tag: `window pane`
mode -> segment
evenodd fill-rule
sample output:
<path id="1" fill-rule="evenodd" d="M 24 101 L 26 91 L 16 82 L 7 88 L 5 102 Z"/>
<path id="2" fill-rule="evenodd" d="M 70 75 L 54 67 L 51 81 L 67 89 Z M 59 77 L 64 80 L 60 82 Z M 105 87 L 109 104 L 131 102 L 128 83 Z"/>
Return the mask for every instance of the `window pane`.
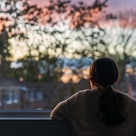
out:
<path id="1" fill-rule="evenodd" d="M 120 77 L 119 82 L 114 86 L 118 89 L 129 94 L 133 97 L 136 97 L 136 19 L 135 15 L 136 11 L 132 10 L 136 4 L 135 1 L 125 1 L 112 0 L 105 3 L 98 2 L 97 0 L 95 4 L 87 0 L 80 2 L 75 2 L 74 0 L 68 1 L 63 0 L 57 1 L 16 0 L 16 2 L 13 0 L 1 0 L 0 3 L 0 111 L 2 114 L 6 111 L 19 111 L 18 114 L 22 111 L 49 111 L 59 102 L 67 98 L 78 91 L 83 89 L 90 88 L 89 75 L 89 68 L 94 59 L 105 56 L 113 58 L 119 65 Z"/>

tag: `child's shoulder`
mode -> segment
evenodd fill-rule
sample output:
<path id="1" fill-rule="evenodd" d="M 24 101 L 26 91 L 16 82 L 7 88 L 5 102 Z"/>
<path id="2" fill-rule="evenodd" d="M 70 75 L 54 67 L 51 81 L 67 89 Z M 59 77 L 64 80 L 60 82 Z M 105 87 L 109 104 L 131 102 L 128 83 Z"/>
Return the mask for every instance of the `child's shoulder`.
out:
<path id="1" fill-rule="evenodd" d="M 116 91 L 124 98 L 124 100 L 128 103 L 136 105 L 136 99 L 128 94 L 124 92 L 120 91 Z"/>
<path id="2" fill-rule="evenodd" d="M 88 95 L 93 97 L 94 96 L 98 94 L 100 92 L 97 90 L 85 89 L 86 90 L 81 90 L 77 92 L 77 95 L 81 96 L 85 96 Z"/>

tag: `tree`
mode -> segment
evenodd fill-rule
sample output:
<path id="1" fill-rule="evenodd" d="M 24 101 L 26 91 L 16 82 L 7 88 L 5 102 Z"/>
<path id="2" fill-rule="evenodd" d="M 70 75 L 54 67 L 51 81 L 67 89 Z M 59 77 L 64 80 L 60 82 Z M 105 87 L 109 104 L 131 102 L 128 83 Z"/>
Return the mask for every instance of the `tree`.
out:
<path id="1" fill-rule="evenodd" d="M 28 0 L 6 0 L 0 5 L 1 21 L 3 25 L 2 30 L 3 35 L 5 31 L 7 35 L 6 43 L 5 47 L 8 49 L 8 53 L 11 54 L 10 50 L 11 44 L 11 39 L 15 39 L 15 41 L 18 41 L 17 46 L 22 46 L 22 42 L 24 43 L 23 46 L 27 47 L 28 54 L 24 57 L 28 64 L 31 64 L 30 61 L 33 62 L 44 60 L 49 64 L 55 64 L 58 57 L 63 56 L 67 53 L 67 48 L 69 44 L 75 41 L 82 36 L 86 37 L 86 34 L 84 32 L 80 35 L 73 37 L 74 33 L 80 33 L 79 31 L 84 28 L 88 28 L 92 27 L 97 24 L 96 20 L 94 18 L 96 14 L 101 12 L 106 6 L 107 0 L 102 1 L 96 0 L 92 4 L 88 5 L 83 2 L 80 2 L 75 4 L 68 0 L 62 0 L 54 1 L 50 0 L 48 4 L 42 7 L 38 7 L 37 5 L 31 5 Z M 4 48 L 2 48 L 1 53 L 2 58 L 6 61 L 7 55 L 3 56 Z M 34 38 L 30 43 L 30 39 L 35 33 L 37 38 Z M 29 73 L 33 76 L 32 70 L 27 69 Z M 36 63 L 35 67 L 39 67 L 39 63 Z M 64 27 L 65 25 L 65 29 L 60 29 L 60 27 Z M 43 38 L 38 40 L 38 36 Z M 31 36 L 29 32 L 33 33 Z M 4 44 L 1 45 L 4 47 Z M 36 74 L 38 74 L 38 70 L 37 72 Z M 94 35 L 89 35 L 92 36 Z M 46 45 L 45 43 L 46 40 Z"/>
<path id="2" fill-rule="evenodd" d="M 136 12 L 131 10 L 125 12 L 116 13 L 118 14 L 114 14 L 116 15 L 111 14 L 107 16 L 107 21 L 112 21 L 111 26 L 108 30 L 106 35 L 107 39 L 108 39 L 106 43 L 109 50 L 109 56 L 111 56 L 116 59 L 120 67 L 121 76 L 121 80 L 123 80 L 125 79 L 126 65 L 130 63 L 132 58 L 133 58 L 135 53 L 136 53 L 136 42 L 135 38 L 136 34 Z"/>
<path id="3" fill-rule="evenodd" d="M 38 15 L 41 9 L 39 8 L 35 5 L 30 5 L 27 0 L 26 1 L 16 0 L 6 0 L 2 2 L 1 1 L 0 8 L 0 23 L 1 27 L 0 34 L 0 42 L 1 40 L 0 47 L 1 64 L 0 69 L 2 74 L 3 73 L 3 74 L 5 77 L 8 71 L 6 71 L 5 70 L 5 64 L 8 63 L 9 63 L 9 59 L 11 58 L 13 54 L 11 54 L 11 45 L 9 41 L 11 38 L 16 37 L 20 37 L 18 38 L 23 39 L 27 38 L 25 36 L 24 29 L 22 29 L 25 25 L 27 28 L 27 25 L 32 26 L 30 25 L 35 25 L 38 19 Z M 30 18 L 26 18 L 26 16 L 32 17 Z M 5 71 L 5 72 L 4 72 L 1 71 Z M 36 14 L 33 14 L 34 13 Z M 8 66 L 9 68 L 9 65 Z"/>
<path id="4" fill-rule="evenodd" d="M 93 50 L 97 51 L 98 41 L 97 44 L 93 44 L 91 40 L 89 40 L 94 38 L 94 34 L 96 36 L 95 38 L 96 42 L 97 40 L 100 36 L 98 31 L 96 32 L 91 31 L 94 28 L 97 27 L 97 29 L 104 31 L 98 26 L 97 20 L 98 18 L 96 17 L 98 12 L 99 13 L 102 12 L 106 5 L 107 0 L 101 2 L 97 0 L 89 5 L 83 2 L 76 3 L 75 5 L 70 2 L 72 1 L 51 1 L 50 5 L 51 7 L 50 8 L 53 9 L 53 13 L 55 13 L 56 14 L 59 21 L 55 22 L 51 25 L 54 29 L 51 30 L 50 33 L 46 28 L 45 26 L 44 31 L 46 33 L 48 32 L 54 40 L 52 41 L 56 41 L 50 44 L 56 48 L 53 48 L 56 56 L 54 57 L 60 58 L 58 57 L 63 57 L 67 56 L 67 58 L 69 53 L 72 57 L 79 55 L 80 57 L 86 55 L 87 56 L 88 54 L 86 53 L 85 55 L 84 51 L 84 50 L 77 51 L 73 51 L 75 47 L 73 47 L 75 43 L 79 44 L 82 42 L 86 40 L 87 40 L 91 48 L 89 53 L 91 57 L 96 57 L 96 55 Z M 88 34 L 84 31 L 87 30 L 88 30 L 88 28 L 91 32 Z M 78 44 L 77 48 L 79 49 L 80 48 L 87 45 L 83 44 L 82 47 L 80 47 Z M 53 8 L 52 7 L 52 5 L 54 5 Z M 87 47 L 83 48 L 86 49 L 86 48 Z M 63 65 L 62 63 L 61 67 Z M 58 55 L 57 53 L 58 51 Z"/>
<path id="5" fill-rule="evenodd" d="M 9 46 L 8 40 L 7 40 L 9 37 L 7 31 L 4 30 L 6 29 L 3 29 L 0 34 L 0 69 L 1 73 L 0 71 L 0 76 L 5 76 L 7 71 L 9 70 L 8 66 L 9 68 L 9 64 L 5 62 L 7 61 L 6 58 L 9 57 L 10 57 Z"/>

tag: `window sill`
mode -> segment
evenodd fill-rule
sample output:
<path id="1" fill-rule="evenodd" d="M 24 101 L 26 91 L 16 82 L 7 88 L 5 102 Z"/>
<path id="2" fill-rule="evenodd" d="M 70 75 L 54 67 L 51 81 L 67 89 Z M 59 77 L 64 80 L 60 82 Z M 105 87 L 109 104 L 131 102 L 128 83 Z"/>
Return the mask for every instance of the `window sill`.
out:
<path id="1" fill-rule="evenodd" d="M 3 110 L 1 111 L 0 112 L 0 120 L 49 120 L 50 110 L 44 110 L 40 111 L 32 110 L 15 110 L 11 111 L 7 110 Z"/>

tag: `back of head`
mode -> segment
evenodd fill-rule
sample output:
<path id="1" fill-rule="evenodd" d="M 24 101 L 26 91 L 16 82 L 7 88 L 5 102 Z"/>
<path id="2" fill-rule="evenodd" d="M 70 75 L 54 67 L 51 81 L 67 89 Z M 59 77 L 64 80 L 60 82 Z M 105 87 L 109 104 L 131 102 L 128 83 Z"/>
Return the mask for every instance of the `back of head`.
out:
<path id="1" fill-rule="evenodd" d="M 118 76 L 119 74 L 117 65 L 114 60 L 113 60 L 109 58 L 100 58 L 96 60 L 95 60 L 91 66 L 90 69 L 90 75 L 97 84 L 102 86 L 104 87 L 113 85 L 118 79 Z"/>
<path id="2" fill-rule="evenodd" d="M 115 92 L 112 86 L 118 79 L 119 74 L 118 69 L 118 67 L 114 60 L 113 60 L 109 58 L 100 58 L 96 60 L 95 60 L 91 66 L 90 69 L 90 75 L 92 79 L 93 79 L 101 93 L 97 115 L 100 120 L 105 124 L 111 126 L 116 126 L 122 124 L 125 120 L 125 115 L 124 117 L 125 110 L 123 102 L 119 93 Z"/>

